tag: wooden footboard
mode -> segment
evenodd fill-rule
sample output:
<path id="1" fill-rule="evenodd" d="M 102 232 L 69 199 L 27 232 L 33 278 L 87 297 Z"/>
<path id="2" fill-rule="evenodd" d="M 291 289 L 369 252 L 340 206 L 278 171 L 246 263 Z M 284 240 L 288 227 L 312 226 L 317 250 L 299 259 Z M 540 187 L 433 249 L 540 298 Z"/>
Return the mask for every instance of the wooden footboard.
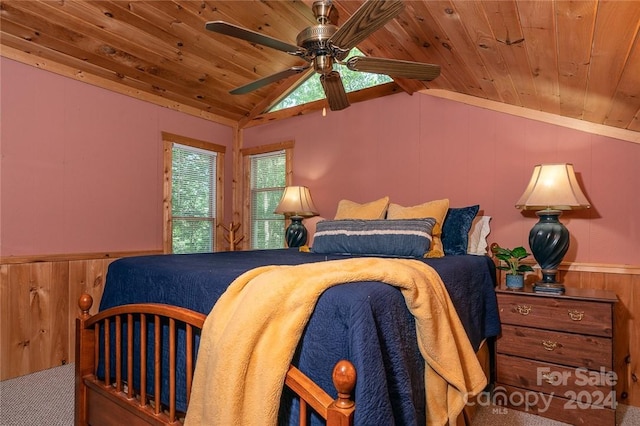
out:
<path id="1" fill-rule="evenodd" d="M 84 294 L 80 297 L 79 304 L 82 313 L 76 320 L 75 424 L 80 425 L 106 426 L 111 425 L 178 425 L 184 420 L 184 412 L 177 401 L 188 401 L 193 377 L 196 342 L 206 316 L 183 308 L 159 304 L 136 304 L 111 308 L 90 317 L 89 310 L 93 302 L 90 295 Z M 355 405 L 351 398 L 356 378 L 355 367 L 349 362 L 344 360 L 337 363 L 333 373 L 333 381 L 338 393 L 338 398 L 334 399 L 293 365 L 287 373 L 285 383 L 300 399 L 300 424 L 306 424 L 309 410 L 313 410 L 326 420 L 328 426 L 341 426 L 352 425 Z M 177 384 L 176 369 L 182 369 L 185 373 L 184 383 Z M 101 354 L 104 360 L 99 374 L 99 361 Z M 162 367 L 169 370 L 167 375 L 162 374 Z M 162 344 L 160 339 L 168 339 L 168 344 Z M 152 378 L 146 376 L 148 371 L 153 371 Z M 138 342 L 150 342 L 149 347 Z M 104 381 L 100 377 L 111 378 Z"/>

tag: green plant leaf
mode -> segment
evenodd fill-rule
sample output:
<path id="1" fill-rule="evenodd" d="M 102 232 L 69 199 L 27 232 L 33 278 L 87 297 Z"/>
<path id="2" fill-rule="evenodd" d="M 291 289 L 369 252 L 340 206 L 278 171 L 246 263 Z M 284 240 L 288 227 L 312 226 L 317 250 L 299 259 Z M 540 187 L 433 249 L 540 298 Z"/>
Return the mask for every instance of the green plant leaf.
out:
<path id="1" fill-rule="evenodd" d="M 520 246 L 521 247 L 517 247 L 512 250 L 512 254 L 513 256 L 519 258 L 517 259 L 522 259 L 526 258 L 529 254 L 524 247 Z"/>
<path id="2" fill-rule="evenodd" d="M 494 251 L 495 257 L 507 264 L 505 265 L 498 265 L 497 269 L 508 271 L 508 274 L 515 275 L 523 274 L 525 272 L 530 272 L 534 269 L 529 265 L 523 265 L 519 262 L 530 255 L 524 247 L 521 246 L 510 249 L 499 247 Z"/>

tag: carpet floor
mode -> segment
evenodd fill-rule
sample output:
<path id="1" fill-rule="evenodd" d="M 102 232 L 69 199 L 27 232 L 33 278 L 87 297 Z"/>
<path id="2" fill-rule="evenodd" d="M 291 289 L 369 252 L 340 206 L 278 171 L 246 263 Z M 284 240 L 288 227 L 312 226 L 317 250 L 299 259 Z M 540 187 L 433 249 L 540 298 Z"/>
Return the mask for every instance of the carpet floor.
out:
<path id="1" fill-rule="evenodd" d="M 43 426 L 47 425 L 54 426 L 69 426 L 74 424 L 74 364 L 68 364 L 13 379 L 0 382 L 0 426 L 20 426 L 24 425 Z"/>
<path id="2" fill-rule="evenodd" d="M 69 364 L 13 379 L 0 382 L 0 426 L 71 426 L 74 422 L 74 364 Z M 472 426 L 560 426 L 565 424 L 527 413 L 490 406 L 480 406 Z M 640 426 L 640 407 L 631 407 L 619 403 L 616 416 L 616 426 Z"/>

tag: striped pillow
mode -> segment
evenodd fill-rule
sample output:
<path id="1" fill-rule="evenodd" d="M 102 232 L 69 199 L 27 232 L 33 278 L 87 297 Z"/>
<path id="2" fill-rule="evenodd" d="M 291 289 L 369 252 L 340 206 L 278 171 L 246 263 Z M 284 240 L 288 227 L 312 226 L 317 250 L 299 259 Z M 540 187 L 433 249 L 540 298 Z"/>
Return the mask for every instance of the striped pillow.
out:
<path id="1" fill-rule="evenodd" d="M 435 218 L 425 218 L 423 219 L 372 220 L 358 220 L 354 219 L 342 220 L 326 220 L 317 223 L 312 252 L 326 254 L 344 254 L 367 255 L 402 257 L 423 257 L 430 249 L 432 229 L 436 222 Z"/>

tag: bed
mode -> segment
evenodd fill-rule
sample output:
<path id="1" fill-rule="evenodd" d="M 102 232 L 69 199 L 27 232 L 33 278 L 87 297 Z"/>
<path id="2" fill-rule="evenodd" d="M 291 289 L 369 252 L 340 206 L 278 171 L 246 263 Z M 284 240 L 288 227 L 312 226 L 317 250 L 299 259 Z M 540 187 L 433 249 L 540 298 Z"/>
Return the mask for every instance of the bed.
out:
<path id="1" fill-rule="evenodd" d="M 159 424 L 186 422 L 185 426 L 205 424 L 320 424 L 393 425 L 453 424 L 468 419 L 468 398 L 480 392 L 487 383 L 486 366 L 477 354 L 487 354 L 487 341 L 498 335 L 500 328 L 495 291 L 496 277 L 494 261 L 486 254 L 486 241 L 479 237 L 475 251 L 471 241 L 479 205 L 451 209 L 446 198 L 406 208 L 393 203 L 386 197 L 363 205 L 342 199 L 335 219 L 317 222 L 311 250 L 289 249 L 123 258 L 110 264 L 98 315 L 89 318 L 86 297 L 82 302 L 83 316 L 78 320 L 76 412 L 78 424 Z"/>
<path id="2" fill-rule="evenodd" d="M 100 315 L 126 307 L 139 311 L 153 304 L 161 304 L 164 313 L 176 312 L 181 320 L 196 314 L 195 330 L 177 329 L 174 355 L 162 354 L 160 362 L 151 361 L 141 368 L 137 359 L 153 356 L 153 342 L 146 355 L 140 354 L 138 345 L 128 338 L 139 339 L 140 331 L 111 323 L 108 344 L 125 354 L 119 362 L 104 355 L 104 344 L 96 344 L 94 339 L 105 331 L 97 331 L 88 336 L 84 324 L 92 323 L 83 299 L 85 315 L 80 321 L 77 339 L 76 420 L 78 424 L 124 424 L 144 410 L 152 413 L 149 417 L 156 425 L 180 422 L 181 412 L 186 410 L 193 364 L 199 341 L 197 331 L 203 319 L 231 283 L 244 273 L 266 265 L 296 265 L 326 262 L 363 257 L 338 254 L 307 253 L 294 249 L 227 252 L 208 254 L 147 256 L 120 259 L 110 265 L 100 307 Z M 329 288 L 319 297 L 298 344 L 291 363 L 304 382 L 320 388 L 324 394 L 316 398 L 325 401 L 325 407 L 310 405 L 311 411 L 287 390 L 283 391 L 278 415 L 280 424 L 297 423 L 299 417 L 308 418 L 312 424 L 320 424 L 320 414 L 326 414 L 328 406 L 344 406 L 355 400 L 357 408 L 346 415 L 352 417 L 354 424 L 425 424 L 427 416 L 425 404 L 424 362 L 416 338 L 416 324 L 398 288 L 376 281 L 364 281 Z M 461 255 L 419 260 L 437 271 L 445 285 L 473 349 L 478 351 L 486 341 L 500 332 L 495 293 L 495 268 L 493 260 L 486 256 Z M 358 375 L 354 393 L 336 391 L 332 377 L 334 366 L 342 359 L 348 359 Z M 139 401 L 153 395 L 158 402 L 141 407 L 119 409 L 115 423 L 108 423 L 115 413 L 107 403 L 94 406 L 90 399 L 104 401 L 115 399 L 110 393 L 120 394 L 130 401 Z M 136 382 L 131 387 L 125 377 L 129 368 L 146 371 L 146 386 Z M 105 375 L 110 378 L 110 385 L 92 383 Z M 155 329 L 163 328 L 162 341 L 168 341 L 164 323 L 158 322 Z M 156 377 L 167 386 L 155 389 L 154 381 Z M 170 372 L 177 371 L 175 381 L 169 383 Z M 151 330 L 145 340 L 153 341 Z M 113 366 L 122 364 L 118 373 Z M 134 347 L 129 356 L 126 347 Z"/>

